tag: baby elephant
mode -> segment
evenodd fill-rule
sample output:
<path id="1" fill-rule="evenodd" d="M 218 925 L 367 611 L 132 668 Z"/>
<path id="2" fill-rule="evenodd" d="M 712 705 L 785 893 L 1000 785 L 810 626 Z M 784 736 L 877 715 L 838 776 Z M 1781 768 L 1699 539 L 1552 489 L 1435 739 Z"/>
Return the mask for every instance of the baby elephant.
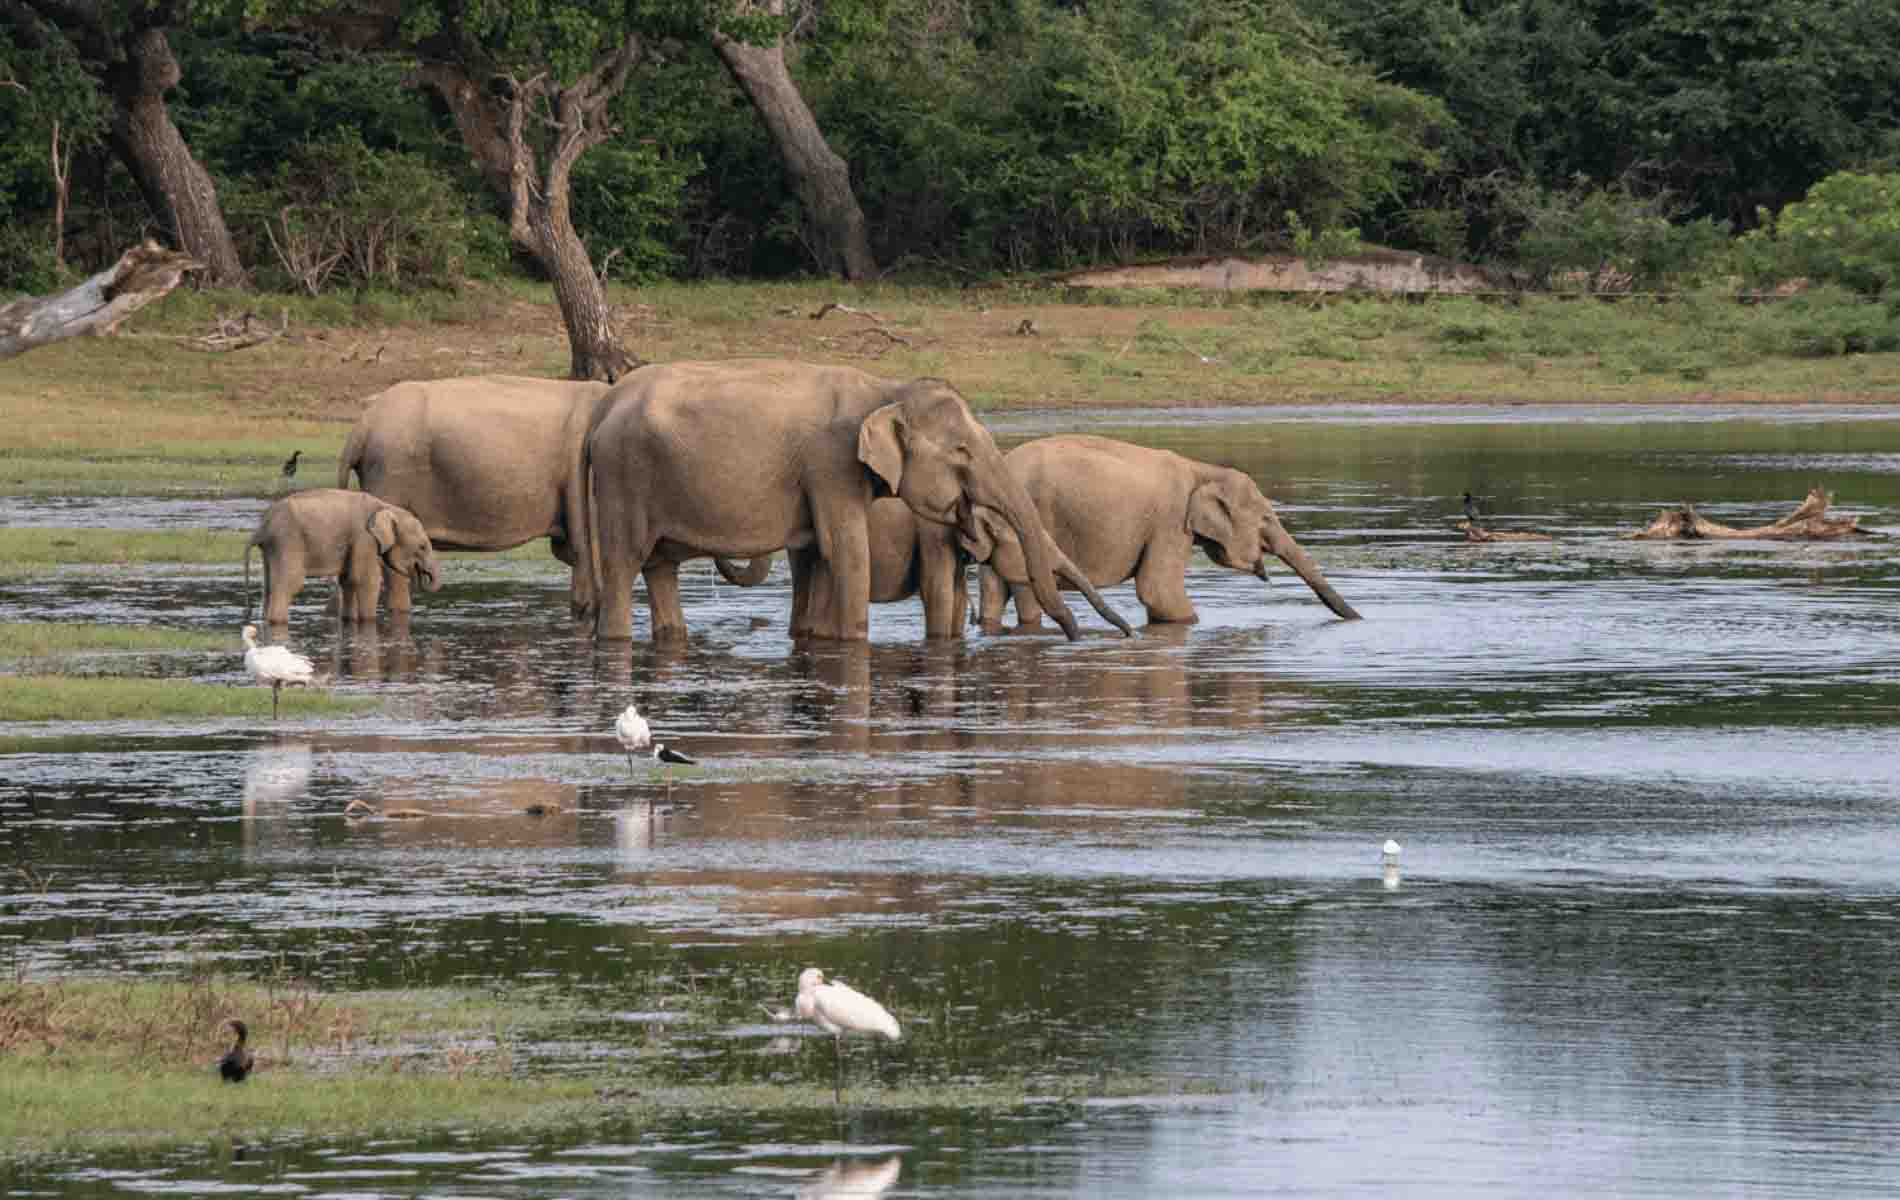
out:
<path id="1" fill-rule="evenodd" d="M 264 571 L 265 619 L 271 625 L 287 624 L 290 601 L 310 576 L 337 578 L 341 620 L 374 622 L 385 569 L 395 576 L 411 578 L 432 593 L 439 588 L 439 570 L 431 542 L 419 521 L 408 511 L 363 492 L 335 489 L 308 489 L 276 501 L 267 510 L 245 549 L 246 616 L 251 610 L 250 569 L 251 548 L 260 548 Z M 407 610 L 406 598 L 392 594 L 392 611 Z"/>

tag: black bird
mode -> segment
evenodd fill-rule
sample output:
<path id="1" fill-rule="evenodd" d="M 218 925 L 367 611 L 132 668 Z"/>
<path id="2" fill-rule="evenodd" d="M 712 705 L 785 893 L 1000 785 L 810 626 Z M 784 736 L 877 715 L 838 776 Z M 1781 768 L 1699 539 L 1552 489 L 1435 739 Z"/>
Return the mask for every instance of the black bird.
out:
<path id="1" fill-rule="evenodd" d="M 244 1021 L 232 1020 L 228 1024 L 235 1034 L 235 1042 L 219 1061 L 218 1066 L 219 1074 L 224 1081 L 234 1083 L 243 1082 L 253 1070 L 254 1056 L 246 1045 L 248 1031 Z"/>
<path id="2" fill-rule="evenodd" d="M 696 765 L 696 760 L 668 747 L 663 743 L 654 743 L 651 756 L 654 761 L 666 767 L 666 793 L 669 800 L 673 765 L 677 764 Z"/>
<path id="3" fill-rule="evenodd" d="M 1468 521 L 1475 525 L 1478 523 L 1480 511 L 1478 498 L 1468 491 L 1464 491 L 1462 499 L 1464 513 Z"/>
<path id="4" fill-rule="evenodd" d="M 282 465 L 281 472 L 282 478 L 287 481 L 293 479 L 296 473 L 301 450 L 296 450 Z"/>

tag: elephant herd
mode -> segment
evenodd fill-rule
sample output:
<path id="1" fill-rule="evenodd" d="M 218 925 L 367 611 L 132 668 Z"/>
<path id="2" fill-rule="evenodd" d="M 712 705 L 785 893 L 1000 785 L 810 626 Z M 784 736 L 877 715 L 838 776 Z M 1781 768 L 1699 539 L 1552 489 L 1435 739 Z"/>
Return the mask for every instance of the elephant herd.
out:
<path id="1" fill-rule="evenodd" d="M 570 606 L 603 639 L 631 638 L 633 576 L 645 579 L 655 640 L 685 636 L 677 569 L 692 558 L 712 557 L 727 580 L 747 586 L 764 580 L 772 553 L 786 551 L 793 581 L 791 631 L 796 638 L 866 639 L 869 604 L 920 597 L 928 637 L 958 637 L 967 621 L 966 567 L 983 565 L 980 622 L 995 630 L 1013 598 L 1020 625 L 1035 627 L 1046 612 L 1073 639 L 1079 627 L 1059 592 L 1076 590 L 1125 634 L 1130 628 L 1096 590 L 1131 579 L 1151 622 L 1194 621 L 1184 573 L 1197 545 L 1218 565 L 1265 576 L 1267 554 L 1281 559 L 1342 619 L 1356 617 L 1245 473 L 1093 435 L 1046 437 L 1004 455 L 957 391 L 941 379 L 888 380 L 852 368 L 767 360 L 655 364 L 609 384 L 507 377 L 477 377 L 397 384 L 371 399 L 340 454 L 336 488 L 299 492 L 271 506 L 250 542 L 264 552 L 267 621 L 285 623 L 290 597 L 309 575 L 337 575 L 342 616 L 372 621 L 380 587 L 392 612 L 411 608 L 413 585 L 439 586 L 434 550 L 502 551 L 544 536 L 571 571 Z"/>

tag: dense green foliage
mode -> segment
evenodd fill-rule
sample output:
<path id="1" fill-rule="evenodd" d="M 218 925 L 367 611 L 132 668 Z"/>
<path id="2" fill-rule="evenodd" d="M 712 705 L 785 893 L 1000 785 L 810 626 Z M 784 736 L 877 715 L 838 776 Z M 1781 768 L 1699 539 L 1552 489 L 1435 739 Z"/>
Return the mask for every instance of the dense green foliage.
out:
<path id="1" fill-rule="evenodd" d="M 461 276 L 527 267 L 508 247 L 499 208 L 439 99 L 413 84 L 417 53 L 453 53 L 491 76 L 575 78 L 629 33 L 643 37 L 642 59 L 613 109 L 617 135 L 576 164 L 572 210 L 592 261 L 615 279 L 803 273 L 817 262 L 774 144 L 710 47 L 714 27 L 763 43 L 787 30 L 793 71 L 830 144 L 845 157 L 881 263 L 965 272 L 1030 269 L 1149 254 L 1243 251 L 1288 246 L 1297 232 L 1357 229 L 1374 242 L 1520 265 L 1534 279 L 1615 277 L 1675 287 L 1720 267 L 1721 229 L 1755 226 L 1832 174 L 1889 170 L 1900 150 L 1900 7 L 1882 0 L 1453 0 L 971 0 L 793 1 L 782 20 L 761 4 L 579 2 L 357 6 L 356 36 L 339 36 L 330 0 L 196 6 L 170 37 L 184 76 L 168 98 L 174 122 L 215 178 L 242 255 L 261 285 L 285 290 L 440 285 Z M 60 278 L 52 253 L 52 130 L 71 159 L 66 269 L 96 269 L 151 221 L 105 135 L 111 110 L 72 45 L 0 42 L 0 199 L 12 217 L 0 231 L 0 287 L 44 291 Z M 1861 200 L 1820 193 L 1751 247 L 1750 272 L 1793 270 L 1879 293 L 1891 276 L 1879 249 L 1842 244 L 1818 259 L 1819 205 L 1859 211 Z M 364 38 L 361 20 L 390 26 Z"/>
<path id="2" fill-rule="evenodd" d="M 1874 297 L 1895 296 L 1895 283 L 1900 280 L 1900 173 L 1868 174 L 1845 172 L 1824 178 L 1802 201 L 1789 205 L 1777 217 L 1765 215 L 1763 225 L 1741 240 L 1743 267 L 1756 282 L 1777 283 L 1798 278 L 1837 284 Z"/>

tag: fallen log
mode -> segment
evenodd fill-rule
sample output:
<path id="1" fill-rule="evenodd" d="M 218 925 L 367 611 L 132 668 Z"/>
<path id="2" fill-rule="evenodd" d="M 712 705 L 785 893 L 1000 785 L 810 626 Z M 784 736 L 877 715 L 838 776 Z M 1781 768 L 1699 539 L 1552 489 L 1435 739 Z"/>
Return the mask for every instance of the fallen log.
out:
<path id="1" fill-rule="evenodd" d="M 1458 528 L 1462 530 L 1467 541 L 1472 543 L 1509 541 L 1514 542 L 1547 541 L 1554 540 L 1552 535 L 1534 531 L 1513 531 L 1487 530 L 1468 520 L 1459 523 Z"/>
<path id="2" fill-rule="evenodd" d="M 1826 515 L 1833 496 L 1816 486 L 1793 512 L 1768 525 L 1749 528 L 1733 528 L 1702 517 L 1687 501 L 1675 509 L 1665 509 L 1644 529 L 1624 535 L 1626 539 L 1643 540 L 1693 539 L 1828 540 L 1851 536 L 1880 536 L 1872 531 L 1861 529 L 1855 517 L 1831 518 Z"/>
<path id="3" fill-rule="evenodd" d="M 204 264 L 185 254 L 165 249 L 150 239 L 126 251 L 115 265 L 63 293 L 44 297 L 26 296 L 0 307 L 0 360 L 43 345 L 85 334 L 109 335 L 135 310 L 169 293 L 188 271 L 203 269 Z"/>

